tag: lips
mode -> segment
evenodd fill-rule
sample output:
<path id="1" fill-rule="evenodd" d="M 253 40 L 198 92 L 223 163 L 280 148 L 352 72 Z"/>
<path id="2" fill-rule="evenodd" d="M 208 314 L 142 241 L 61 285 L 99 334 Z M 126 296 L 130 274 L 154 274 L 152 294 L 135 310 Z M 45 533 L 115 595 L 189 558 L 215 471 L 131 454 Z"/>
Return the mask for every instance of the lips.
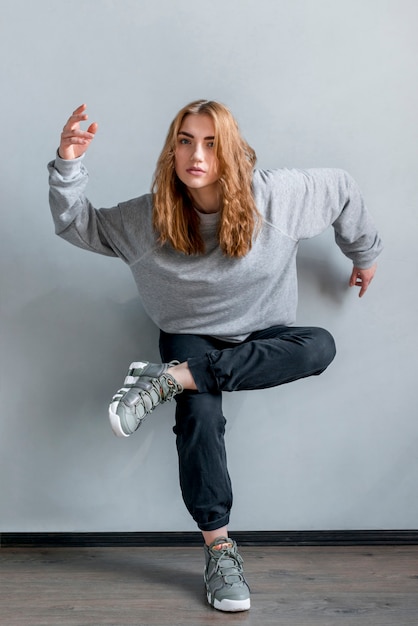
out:
<path id="1" fill-rule="evenodd" d="M 205 171 L 203 169 L 196 167 L 191 167 L 193 168 L 189 168 L 185 171 L 188 171 L 186 172 L 192 175 L 200 175 L 205 174 Z"/>

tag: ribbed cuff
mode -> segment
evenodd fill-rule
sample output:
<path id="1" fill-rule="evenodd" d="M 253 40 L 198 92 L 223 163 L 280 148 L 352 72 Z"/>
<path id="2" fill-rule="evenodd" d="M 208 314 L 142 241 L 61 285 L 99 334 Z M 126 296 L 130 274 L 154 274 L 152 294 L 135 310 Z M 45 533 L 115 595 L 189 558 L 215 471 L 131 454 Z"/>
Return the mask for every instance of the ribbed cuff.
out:
<path id="1" fill-rule="evenodd" d="M 68 179 L 76 177 L 80 171 L 82 162 L 84 158 L 84 155 L 74 159 L 69 160 L 65 160 L 60 157 L 57 149 L 56 157 L 54 163 L 55 168 L 63 178 L 68 178 Z"/>

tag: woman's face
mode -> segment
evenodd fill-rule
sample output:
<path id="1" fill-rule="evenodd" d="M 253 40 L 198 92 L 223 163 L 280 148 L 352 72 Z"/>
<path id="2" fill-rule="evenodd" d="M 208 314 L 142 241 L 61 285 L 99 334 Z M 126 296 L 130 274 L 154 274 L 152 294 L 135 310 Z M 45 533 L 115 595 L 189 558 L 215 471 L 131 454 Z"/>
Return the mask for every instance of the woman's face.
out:
<path id="1" fill-rule="evenodd" d="M 212 187 L 217 190 L 219 177 L 219 167 L 218 160 L 214 152 L 215 129 L 211 117 L 206 114 L 189 114 L 184 118 L 177 137 L 175 152 L 175 170 L 178 177 L 190 190 L 208 190 Z"/>

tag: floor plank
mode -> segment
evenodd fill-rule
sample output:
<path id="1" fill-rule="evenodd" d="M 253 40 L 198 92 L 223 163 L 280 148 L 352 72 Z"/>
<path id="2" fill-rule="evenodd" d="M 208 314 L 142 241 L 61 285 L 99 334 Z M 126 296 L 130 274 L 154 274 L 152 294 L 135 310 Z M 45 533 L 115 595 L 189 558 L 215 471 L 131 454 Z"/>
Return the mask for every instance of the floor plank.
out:
<path id="1" fill-rule="evenodd" d="M 0 553 L 0 626 L 195 626 L 227 623 L 263 626 L 410 626 L 418 624 L 418 546 L 334 547 L 241 547 L 245 563 L 245 571 L 252 590 L 252 609 L 247 613 L 225 614 L 212 609 L 206 602 L 202 583 L 203 551 L 199 548 L 147 548 L 1 548 Z"/>

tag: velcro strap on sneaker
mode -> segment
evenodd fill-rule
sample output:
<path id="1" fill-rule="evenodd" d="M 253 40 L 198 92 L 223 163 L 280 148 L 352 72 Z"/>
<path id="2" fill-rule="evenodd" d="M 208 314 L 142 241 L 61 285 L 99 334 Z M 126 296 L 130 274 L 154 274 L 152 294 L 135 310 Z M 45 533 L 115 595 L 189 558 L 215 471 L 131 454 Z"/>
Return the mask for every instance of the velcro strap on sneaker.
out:
<path id="1" fill-rule="evenodd" d="M 147 409 L 147 410 L 152 409 L 153 405 L 150 395 L 147 389 L 140 389 L 136 387 L 128 390 L 124 396 L 122 402 L 127 406 L 131 407 L 137 404 L 142 398 L 143 402 Z"/>
<path id="2" fill-rule="evenodd" d="M 164 363 L 163 364 L 143 363 L 140 362 L 131 364 L 133 367 L 130 368 L 128 372 L 128 376 L 137 377 L 143 377 L 156 378 L 162 375 L 167 369 L 168 365 Z"/>

